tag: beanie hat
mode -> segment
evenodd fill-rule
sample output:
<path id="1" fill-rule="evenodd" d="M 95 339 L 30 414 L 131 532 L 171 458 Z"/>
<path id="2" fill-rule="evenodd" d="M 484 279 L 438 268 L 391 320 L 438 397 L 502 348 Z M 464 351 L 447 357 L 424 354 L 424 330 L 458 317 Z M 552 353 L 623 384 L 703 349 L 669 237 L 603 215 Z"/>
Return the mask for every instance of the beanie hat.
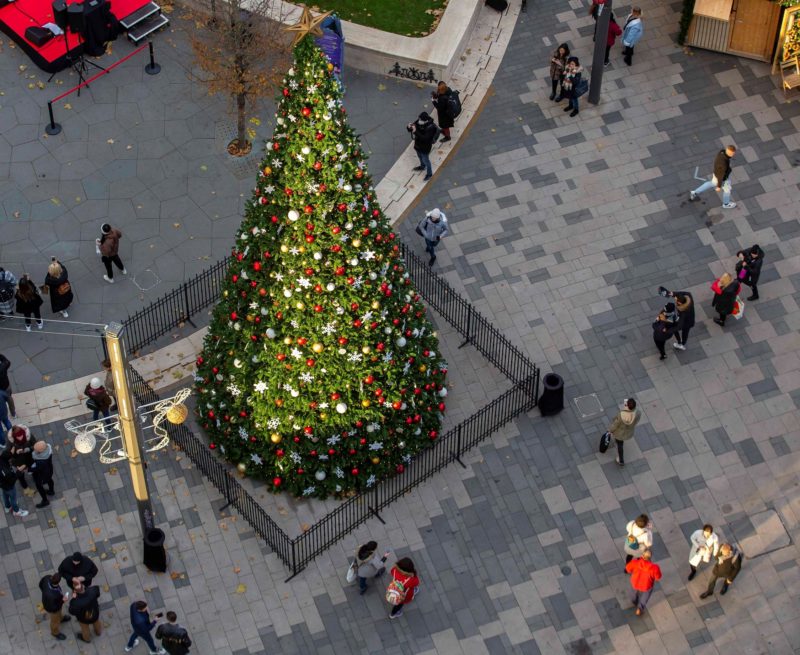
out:
<path id="1" fill-rule="evenodd" d="M 428 213 L 428 216 L 435 220 L 437 220 L 441 217 L 441 213 L 439 209 L 435 208 Z"/>
<path id="2" fill-rule="evenodd" d="M 111 228 L 110 224 L 106 223 L 104 223 L 101 227 L 101 231 L 103 235 L 105 235 L 109 234 L 112 228 Z"/>
<path id="3" fill-rule="evenodd" d="M 99 389 L 102 385 L 101 380 L 97 377 L 95 377 L 91 379 L 90 383 L 90 387 L 93 389 Z"/>
<path id="4" fill-rule="evenodd" d="M 428 113 L 423 111 L 419 115 L 419 120 L 426 121 L 432 120 Z"/>

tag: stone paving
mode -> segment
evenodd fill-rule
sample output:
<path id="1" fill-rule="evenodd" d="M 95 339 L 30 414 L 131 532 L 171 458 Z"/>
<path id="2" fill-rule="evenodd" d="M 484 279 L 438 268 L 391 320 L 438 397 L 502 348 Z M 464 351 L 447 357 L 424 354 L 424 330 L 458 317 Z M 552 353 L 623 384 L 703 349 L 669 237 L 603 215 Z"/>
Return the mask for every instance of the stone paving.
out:
<path id="1" fill-rule="evenodd" d="M 286 571 L 240 519 L 215 516 L 222 501 L 179 453 L 161 456 L 150 466 L 169 531 L 172 575 L 154 576 L 135 566 L 138 523 L 129 508 L 123 468 L 114 473 L 60 452 L 60 479 L 71 481 L 62 501 L 19 522 L 5 514 L 0 520 L 1 568 L 9 581 L 0 590 L 0 620 L 8 637 L 0 652 L 50 652 L 52 641 L 35 621 L 38 577 L 79 543 L 96 542 L 102 564 L 107 634 L 83 652 L 117 652 L 126 635 L 125 605 L 143 592 L 153 607 L 176 607 L 198 643 L 197 653 L 407 653 L 634 654 L 797 653 L 800 648 L 799 467 L 800 328 L 800 224 L 792 202 L 800 181 L 797 105 L 785 103 L 765 64 L 701 51 L 686 52 L 672 44 L 679 6 L 643 2 L 647 33 L 629 70 L 616 49 L 600 107 L 583 106 L 578 119 L 570 119 L 546 98 L 546 62 L 556 44 L 567 39 L 582 59 L 591 47 L 592 26 L 583 3 L 542 0 L 521 16 L 495 83 L 495 93 L 446 167 L 441 167 L 419 209 L 438 205 L 448 212 L 454 232 L 441 246 L 436 266 L 536 361 L 566 378 L 568 407 L 555 418 L 524 416 L 465 458 L 466 470 L 455 465 L 387 509 L 384 525 L 372 520 L 285 584 Z M 399 621 L 390 622 L 380 588 L 361 596 L 342 583 L 348 553 L 367 537 L 415 559 L 423 581 L 423 592 Z M 747 549 L 743 571 L 726 596 L 700 600 L 709 570 L 687 585 L 687 536 L 705 521 Z M 758 302 L 748 303 L 744 318 L 721 329 L 711 322 L 709 282 L 731 264 L 736 250 L 756 242 L 767 252 Z M 665 573 L 644 617 L 634 617 L 627 600 L 628 578 L 622 573 L 624 524 L 644 510 L 655 522 L 654 558 Z M 659 284 L 694 292 L 699 317 L 687 350 L 659 363 L 648 328 L 663 300 L 654 294 Z M 740 207 L 724 214 L 713 195 L 687 203 L 696 165 L 705 176 L 717 150 L 730 141 L 741 150 L 734 162 L 733 195 Z M 622 397 L 636 396 L 645 416 L 627 450 L 624 470 L 596 451 L 597 439 Z M 584 417 L 573 399 L 595 394 L 601 409 Z M 416 211 L 402 229 L 411 242 Z M 69 640 L 52 652 L 77 652 Z"/>

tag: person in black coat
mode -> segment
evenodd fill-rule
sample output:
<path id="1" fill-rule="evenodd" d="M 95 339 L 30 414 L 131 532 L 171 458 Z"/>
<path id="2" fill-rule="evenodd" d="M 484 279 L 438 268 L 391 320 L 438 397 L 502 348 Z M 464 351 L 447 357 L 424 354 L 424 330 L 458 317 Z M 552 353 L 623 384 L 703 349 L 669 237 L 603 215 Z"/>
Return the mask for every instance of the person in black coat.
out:
<path id="1" fill-rule="evenodd" d="M 736 268 L 737 276 L 743 283 L 751 288 L 752 292 L 751 296 L 746 299 L 749 301 L 759 300 L 757 284 L 759 279 L 764 257 L 764 251 L 756 244 L 749 249 L 737 252 L 738 261 Z"/>
<path id="2" fill-rule="evenodd" d="M 0 353 L 0 391 L 4 391 L 7 397 L 6 401 L 11 417 L 16 419 L 16 414 L 8 372 L 10 367 L 10 360 Z"/>
<path id="3" fill-rule="evenodd" d="M 31 332 L 31 316 L 37 318 L 37 328 L 42 329 L 44 324 L 42 320 L 40 311 L 43 301 L 36 286 L 27 275 L 23 275 L 19 282 L 17 291 L 15 296 L 16 300 L 16 312 L 24 315 L 26 330 Z"/>
<path id="4" fill-rule="evenodd" d="M 670 296 L 674 298 L 676 307 L 678 314 L 678 329 L 675 333 L 675 342 L 673 342 L 674 348 L 680 350 L 686 350 L 686 345 L 691 328 L 695 326 L 695 311 L 693 297 L 691 293 L 687 291 L 678 291 L 674 292 L 670 292 Z"/>
<path id="5" fill-rule="evenodd" d="M 437 90 L 431 94 L 433 106 L 437 109 L 438 124 L 443 134 L 442 142 L 451 141 L 450 128 L 454 126 L 454 117 L 452 116 L 450 102 L 452 92 L 444 81 L 438 82 Z"/>
<path id="6" fill-rule="evenodd" d="M 22 489 L 28 489 L 28 484 L 25 476 L 26 472 L 30 472 L 33 462 L 33 451 L 36 440 L 31 434 L 27 426 L 17 425 L 12 428 L 10 438 L 6 447 L 7 452 L 11 455 L 11 463 L 14 468 Z"/>
<path id="7" fill-rule="evenodd" d="M 653 325 L 653 338 L 660 355 L 660 360 L 666 360 L 665 343 L 677 332 L 677 313 L 674 303 L 669 303 L 662 309 Z"/>
<path id="8" fill-rule="evenodd" d="M 719 578 L 724 579 L 721 591 L 722 595 L 726 594 L 730 585 L 731 585 L 741 570 L 742 564 L 742 554 L 736 546 L 728 543 L 725 543 L 720 546 L 718 553 L 706 591 L 699 596 L 703 599 L 713 595 L 716 583 Z"/>
<path id="9" fill-rule="evenodd" d="M 98 572 L 98 569 L 92 560 L 88 557 L 79 552 L 75 552 L 73 555 L 66 558 L 62 561 L 58 568 L 59 573 L 71 589 L 75 589 L 75 582 L 78 581 L 88 588 Z"/>
<path id="10" fill-rule="evenodd" d="M 36 488 L 40 495 L 42 500 L 35 507 L 42 508 L 49 505 L 49 497 L 55 494 L 54 489 L 52 455 L 52 447 L 44 441 L 37 441 L 34 445 L 32 454 L 33 460 L 31 467 L 31 471 Z"/>
<path id="11" fill-rule="evenodd" d="M 156 630 L 155 637 L 161 640 L 162 647 L 170 655 L 187 655 L 192 644 L 191 640 L 186 629 L 177 624 L 177 617 L 176 613 L 172 611 L 167 611 L 166 616 L 168 623 L 159 625 Z"/>
<path id="12" fill-rule="evenodd" d="M 579 114 L 579 101 L 578 90 L 583 72 L 578 57 L 570 56 L 567 61 L 567 65 L 562 82 L 562 95 L 569 100 L 567 107 L 562 111 L 570 113 L 571 118 Z"/>
<path id="13" fill-rule="evenodd" d="M 740 283 L 732 278 L 729 273 L 725 273 L 712 285 L 715 295 L 711 305 L 718 313 L 720 317 L 712 319 L 719 325 L 724 326 L 728 315 L 733 312 L 737 295 L 741 287 Z"/>
<path id="14" fill-rule="evenodd" d="M 68 595 L 63 593 L 60 586 L 61 578 L 60 574 L 55 573 L 53 574 L 44 576 L 39 583 L 39 587 L 42 592 L 42 607 L 49 614 L 51 635 L 55 638 L 61 641 L 65 640 L 67 636 L 60 632 L 60 623 L 71 620 L 71 616 L 62 614 L 62 609 L 65 602 L 68 598 Z"/>
<path id="15" fill-rule="evenodd" d="M 429 155 L 436 140 L 439 130 L 427 112 L 421 112 L 417 120 L 407 125 L 407 130 L 411 133 L 414 144 L 414 148 L 421 164 L 412 170 L 419 171 L 426 170 L 426 175 L 424 180 L 429 180 L 432 176 L 432 168 Z"/>
<path id="16" fill-rule="evenodd" d="M 96 586 L 86 586 L 79 583 L 74 586 L 75 595 L 70 602 L 69 607 L 69 613 L 77 618 L 81 632 L 76 637 L 85 643 L 91 643 L 91 637 L 90 627 L 94 627 L 94 631 L 97 636 L 102 635 L 102 624 L 100 620 L 100 614 L 99 601 L 100 589 Z"/>
<path id="17" fill-rule="evenodd" d="M 48 290 L 51 302 L 51 308 L 54 314 L 60 312 L 65 319 L 69 316 L 67 310 L 71 304 L 74 298 L 71 286 L 69 282 L 67 269 L 53 257 L 49 266 L 48 271 L 44 283 Z"/>

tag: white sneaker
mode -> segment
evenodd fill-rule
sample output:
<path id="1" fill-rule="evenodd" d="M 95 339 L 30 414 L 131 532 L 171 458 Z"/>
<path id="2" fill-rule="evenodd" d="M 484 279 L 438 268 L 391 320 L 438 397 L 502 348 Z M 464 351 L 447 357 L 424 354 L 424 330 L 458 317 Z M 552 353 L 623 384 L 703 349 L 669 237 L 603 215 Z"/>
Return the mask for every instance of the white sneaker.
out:
<path id="1" fill-rule="evenodd" d="M 167 651 L 163 648 L 159 648 L 159 650 L 155 651 L 149 651 L 149 655 L 166 655 Z"/>
<path id="2" fill-rule="evenodd" d="M 690 201 L 694 201 L 696 200 L 698 196 L 697 195 L 694 191 L 690 191 L 689 196 L 690 194 Z"/>
<path id="3" fill-rule="evenodd" d="M 125 646 L 124 650 L 126 651 L 124 652 L 130 652 L 139 644 L 139 640 L 140 639 L 136 638 L 132 646 Z"/>
<path id="4" fill-rule="evenodd" d="M 109 278 L 108 276 L 104 274 L 103 277 L 104 280 L 109 283 L 112 284 L 114 283 L 114 279 L 113 278 Z"/>
<path id="5" fill-rule="evenodd" d="M 43 321 L 39 321 L 37 324 L 37 328 L 41 330 L 42 328 L 43 330 L 44 325 Z"/>
<path id="6" fill-rule="evenodd" d="M 729 202 L 724 204 L 721 206 L 725 209 L 732 209 L 736 207 L 738 205 L 734 202 Z"/>
<path id="7" fill-rule="evenodd" d="M 69 317 L 69 315 L 67 311 L 65 310 L 61 312 L 63 317 L 65 318 Z"/>
<path id="8" fill-rule="evenodd" d="M 12 514 L 16 517 L 22 518 L 25 517 L 29 515 L 29 512 L 26 510 L 20 510 Z"/>
<path id="9" fill-rule="evenodd" d="M 31 327 L 30 325 L 26 325 L 25 327 L 27 332 L 31 332 Z"/>
<path id="10" fill-rule="evenodd" d="M 123 268 L 121 272 L 123 275 L 127 275 L 127 269 L 125 268 Z"/>
<path id="11" fill-rule="evenodd" d="M 673 346 L 674 348 L 685 352 L 686 348 L 684 345 L 677 342 L 673 342 Z"/>

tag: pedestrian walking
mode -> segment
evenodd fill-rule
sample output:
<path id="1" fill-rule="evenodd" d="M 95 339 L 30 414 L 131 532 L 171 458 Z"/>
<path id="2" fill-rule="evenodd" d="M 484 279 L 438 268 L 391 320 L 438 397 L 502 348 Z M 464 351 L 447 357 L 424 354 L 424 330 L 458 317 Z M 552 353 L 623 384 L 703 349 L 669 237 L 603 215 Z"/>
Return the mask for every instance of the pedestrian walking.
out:
<path id="1" fill-rule="evenodd" d="M 68 270 L 53 256 L 44 282 L 45 292 L 49 294 L 51 303 L 51 309 L 53 313 L 61 313 L 64 318 L 68 317 L 68 309 L 74 298 L 72 288 L 68 278 Z"/>
<path id="2" fill-rule="evenodd" d="M 411 602 L 418 592 L 418 588 L 420 581 L 411 558 L 406 558 L 399 559 L 392 568 L 390 573 L 392 579 L 387 589 L 386 596 L 387 601 L 393 606 L 389 616 L 390 619 L 395 619 L 399 617 L 403 614 L 403 607 Z"/>
<path id="3" fill-rule="evenodd" d="M 127 271 L 119 255 L 119 246 L 122 235 L 121 231 L 105 222 L 101 227 L 101 237 L 95 241 L 107 273 L 103 275 L 103 279 L 107 282 L 113 284 L 114 278 L 112 263 L 120 270 L 123 275 L 127 275 Z"/>
<path id="4" fill-rule="evenodd" d="M 449 234 L 449 226 L 446 215 L 438 207 L 428 212 L 427 212 L 416 228 L 416 233 L 424 238 L 426 243 L 426 252 L 430 254 L 429 266 L 433 265 L 436 259 L 435 249 L 442 239 Z"/>
<path id="5" fill-rule="evenodd" d="M 110 409 L 112 402 L 111 398 L 102 383 L 98 377 L 93 377 L 84 389 L 84 393 L 87 397 L 86 406 L 93 412 L 92 419 L 94 421 L 98 419 L 101 412 L 105 418 L 108 419 L 110 415 Z"/>
<path id="6" fill-rule="evenodd" d="M 30 430 L 27 426 L 21 425 L 14 425 L 11 430 L 11 437 L 5 449 L 10 453 L 11 463 L 16 473 L 19 482 L 22 489 L 28 489 L 28 484 L 25 474 L 31 471 L 33 463 L 33 451 L 36 440 L 31 434 Z"/>
<path id="7" fill-rule="evenodd" d="M 49 496 L 55 495 L 54 489 L 52 455 L 52 447 L 44 441 L 35 441 L 32 456 L 33 462 L 31 467 L 31 471 L 36 488 L 40 495 L 42 500 L 35 506 L 38 508 L 43 508 L 49 505 Z"/>
<path id="8" fill-rule="evenodd" d="M 13 315 L 15 300 L 15 296 L 17 281 L 16 276 L 11 272 L 6 270 L 0 266 L 0 318 L 9 317 Z"/>
<path id="9" fill-rule="evenodd" d="M 624 548 L 626 555 L 626 565 L 638 555 L 639 555 L 646 549 L 652 548 L 653 542 L 652 523 L 647 514 L 642 514 L 635 519 L 629 522 L 626 527 L 626 542 Z"/>
<path id="10" fill-rule="evenodd" d="M 579 110 L 578 87 L 580 83 L 583 71 L 580 65 L 579 58 L 572 56 L 568 58 L 567 65 L 562 83 L 562 95 L 568 99 L 568 106 L 562 111 L 566 112 L 570 111 L 570 117 L 578 116 Z"/>
<path id="11" fill-rule="evenodd" d="M 641 616 L 646 609 L 646 607 L 654 588 L 655 582 L 661 579 L 662 573 L 659 566 L 651 561 L 651 550 L 645 549 L 639 558 L 635 558 L 626 564 L 626 570 L 631 576 L 631 601 L 635 607 L 637 616 Z"/>
<path id="12" fill-rule="evenodd" d="M 79 552 L 73 554 L 65 558 L 58 567 L 58 572 L 70 588 L 74 589 L 76 584 L 80 583 L 87 587 L 91 586 L 91 583 L 98 573 L 98 568 L 90 558 Z"/>
<path id="13" fill-rule="evenodd" d="M 8 450 L 4 450 L 0 455 L 0 490 L 2 490 L 3 501 L 6 513 L 10 512 L 16 517 L 23 518 L 29 514 L 28 511 L 20 509 L 17 500 L 16 484 L 18 479 L 17 474 L 11 463 L 11 455 Z"/>
<path id="14" fill-rule="evenodd" d="M 29 333 L 31 330 L 31 316 L 37 319 L 37 328 L 42 329 L 44 325 L 41 315 L 40 309 L 43 303 L 41 296 L 37 287 L 26 274 L 19 281 L 18 288 L 15 295 L 16 303 L 16 311 L 24 316 L 26 329 Z"/>
<path id="15" fill-rule="evenodd" d="M 570 52 L 568 44 L 562 42 L 551 56 L 550 63 L 550 71 L 549 75 L 551 82 L 551 94 L 549 99 L 559 103 L 563 98 L 563 86 L 557 97 L 556 96 L 559 86 L 562 82 Z"/>
<path id="16" fill-rule="evenodd" d="M 640 7 L 634 6 L 626 19 L 623 29 L 622 39 L 623 47 L 623 59 L 628 66 L 632 66 L 632 58 L 634 53 L 634 49 L 641 39 L 643 34 L 644 28 L 642 18 L 642 12 Z"/>
<path id="17" fill-rule="evenodd" d="M 667 303 L 659 313 L 655 321 L 652 326 L 653 330 L 653 339 L 660 355 L 660 360 L 666 360 L 665 343 L 677 333 L 678 317 L 677 310 L 674 303 Z"/>
<path id="18" fill-rule="evenodd" d="M 388 550 L 380 558 L 377 553 L 377 543 L 374 541 L 369 541 L 357 549 L 353 565 L 356 571 L 359 587 L 359 592 L 362 596 L 367 590 L 367 578 L 377 579 L 383 575 L 385 571 L 384 565 L 389 554 Z"/>
<path id="19" fill-rule="evenodd" d="M 734 312 L 736 302 L 741 286 L 737 279 L 735 281 L 729 273 L 725 273 L 712 283 L 711 288 L 714 293 L 714 297 L 712 301 L 712 307 L 718 312 L 719 317 L 713 319 L 716 324 L 724 327 L 727 316 Z"/>
<path id="20" fill-rule="evenodd" d="M 699 596 L 703 599 L 713 595 L 717 580 L 723 578 L 723 584 L 720 592 L 722 596 L 727 593 L 729 587 L 738 575 L 741 570 L 742 564 L 742 554 L 739 548 L 735 545 L 727 543 L 723 543 L 719 549 L 708 585 L 707 590 Z"/>
<path id="21" fill-rule="evenodd" d="M 622 35 L 622 30 L 618 24 L 612 11 L 609 21 L 608 31 L 604 63 L 606 67 L 610 65 L 610 53 L 611 49 L 616 42 L 616 38 Z"/>
<path id="22" fill-rule="evenodd" d="M 732 187 L 730 177 L 732 171 L 731 164 L 731 159 L 736 155 L 736 146 L 730 145 L 718 153 L 715 158 L 713 166 L 713 174 L 711 180 L 705 182 L 695 189 L 690 192 L 690 201 L 694 201 L 698 199 L 698 195 L 714 187 L 718 193 L 722 190 L 722 207 L 725 209 L 731 209 L 736 207 L 736 203 L 731 201 L 731 197 Z"/>
<path id="23" fill-rule="evenodd" d="M 451 140 L 450 130 L 454 125 L 455 116 L 453 116 L 451 103 L 452 91 L 444 81 L 438 81 L 437 90 L 431 93 L 433 107 L 437 110 L 438 125 L 443 135 L 441 142 L 446 142 Z"/>
<path id="24" fill-rule="evenodd" d="M 705 524 L 702 529 L 695 530 L 690 537 L 690 551 L 689 556 L 690 572 L 688 578 L 689 581 L 693 580 L 697 572 L 697 568 L 701 562 L 709 563 L 712 558 L 716 558 L 719 550 L 719 538 L 714 532 L 713 527 L 709 524 Z"/>
<path id="25" fill-rule="evenodd" d="M 641 413 L 637 408 L 636 400 L 632 398 L 628 398 L 623 400 L 621 408 L 609 427 L 607 432 L 616 440 L 617 452 L 616 462 L 620 467 L 624 467 L 624 442 L 633 437 L 635 428 L 641 417 Z"/>
<path id="26" fill-rule="evenodd" d="M 157 639 L 161 640 L 162 648 L 170 655 L 187 655 L 190 651 L 192 643 L 187 630 L 177 623 L 177 614 L 173 611 L 167 611 L 166 618 L 168 623 L 159 625 L 156 630 L 155 635 Z"/>
<path id="27" fill-rule="evenodd" d="M 91 628 L 93 628 L 95 635 L 100 636 L 102 632 L 102 624 L 100 620 L 100 613 L 99 600 L 100 591 L 99 587 L 77 582 L 74 587 L 74 595 L 69 604 L 69 613 L 77 619 L 81 632 L 76 634 L 77 639 L 86 643 L 91 643 Z"/>
<path id="28" fill-rule="evenodd" d="M 423 180 L 429 180 L 432 176 L 432 167 L 429 155 L 438 136 L 438 129 L 427 112 L 421 112 L 415 121 L 407 125 L 407 129 L 411 134 L 414 144 L 414 148 L 419 160 L 420 165 L 414 168 L 415 171 L 426 171 L 426 175 Z"/>
<path id="29" fill-rule="evenodd" d="M 749 301 L 759 300 L 757 284 L 759 279 L 764 258 L 764 251 L 756 244 L 749 249 L 737 252 L 738 261 L 736 266 L 737 278 L 744 284 L 751 288 L 751 296 L 746 299 Z"/>
<path id="30" fill-rule="evenodd" d="M 8 406 L 11 402 L 11 396 L 5 391 L 0 390 L 0 423 L 3 427 L 0 431 L 0 448 L 5 448 L 7 444 L 7 434 L 13 427 L 9 417 L 9 413 Z"/>
<path id="31" fill-rule="evenodd" d="M 124 649 L 127 653 L 134 649 L 139 642 L 139 638 L 143 639 L 148 646 L 150 655 L 164 655 L 167 650 L 157 647 L 151 634 L 152 630 L 157 625 L 157 620 L 151 620 L 148 608 L 146 601 L 140 600 L 133 602 L 130 606 L 130 620 L 133 631 Z M 159 614 L 157 617 L 163 616 Z"/>
<path id="32" fill-rule="evenodd" d="M 43 609 L 48 613 L 50 621 L 50 631 L 52 636 L 58 640 L 62 641 L 67 638 L 60 630 L 61 623 L 71 621 L 71 616 L 63 614 L 63 605 L 69 600 L 70 594 L 63 592 L 60 586 L 61 580 L 60 574 L 56 572 L 50 575 L 46 575 L 39 581 L 39 587 L 42 593 L 41 600 Z"/>
<path id="33" fill-rule="evenodd" d="M 16 412 L 9 377 L 10 361 L 4 355 L 0 354 L 0 391 L 4 392 L 6 397 L 5 400 L 11 418 L 16 418 Z M 11 430 L 10 424 L 6 429 Z"/>

